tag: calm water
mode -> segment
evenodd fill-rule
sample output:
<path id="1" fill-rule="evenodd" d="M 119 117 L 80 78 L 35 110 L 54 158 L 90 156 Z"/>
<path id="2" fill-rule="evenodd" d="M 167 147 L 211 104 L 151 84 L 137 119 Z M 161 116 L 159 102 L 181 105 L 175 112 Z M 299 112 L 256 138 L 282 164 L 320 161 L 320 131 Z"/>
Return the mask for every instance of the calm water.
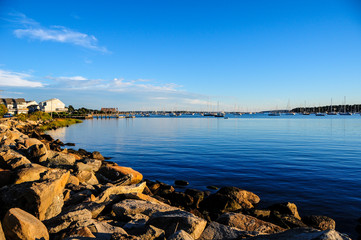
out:
<path id="1" fill-rule="evenodd" d="M 83 148 L 92 151 L 96 150 L 121 165 L 129 166 L 143 173 L 144 177 L 153 180 L 158 180 L 171 184 L 176 178 L 190 181 L 189 187 L 205 190 L 207 185 L 228 186 L 235 186 L 252 191 L 260 196 L 262 207 L 275 203 L 287 201 L 296 203 L 301 215 L 316 214 L 330 216 L 336 220 L 336 226 L 339 231 L 348 233 L 355 237 L 354 229 L 361 214 L 361 116 L 328 116 L 324 117 L 308 116 L 293 116 L 271 117 L 263 115 L 244 115 L 241 117 L 225 119 L 221 118 L 180 117 L 176 118 L 151 118 L 87 120 L 80 124 L 49 132 L 52 136 L 66 142 L 75 142 L 77 148 Z"/>

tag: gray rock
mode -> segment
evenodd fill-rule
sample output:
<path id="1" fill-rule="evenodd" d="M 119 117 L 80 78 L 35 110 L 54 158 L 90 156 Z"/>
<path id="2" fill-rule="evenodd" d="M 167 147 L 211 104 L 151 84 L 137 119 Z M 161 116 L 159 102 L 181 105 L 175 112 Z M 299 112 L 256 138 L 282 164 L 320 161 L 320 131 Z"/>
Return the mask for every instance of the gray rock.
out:
<path id="1" fill-rule="evenodd" d="M 251 236 L 249 232 L 242 231 L 236 228 L 228 226 L 215 222 L 211 222 L 203 232 L 199 239 L 200 240 L 206 240 L 210 239 L 215 240 L 234 240 L 239 239 L 243 237 Z"/>
<path id="2" fill-rule="evenodd" d="M 85 159 L 81 162 L 77 162 L 76 165 L 76 167 L 78 171 L 88 171 L 97 172 L 100 168 L 102 164 L 102 160 L 92 159 L 86 158 L 88 159 Z"/>
<path id="3" fill-rule="evenodd" d="M 179 230 L 181 231 L 178 231 L 169 237 L 167 240 L 194 240 L 194 238 L 186 232 L 183 230 Z"/>
<path id="4" fill-rule="evenodd" d="M 47 162 L 50 166 L 54 167 L 69 166 L 73 166 L 76 160 L 74 156 L 73 155 L 67 154 L 50 150 L 49 149 L 48 154 Z"/>
<path id="5" fill-rule="evenodd" d="M 48 152 L 44 144 L 35 144 L 33 145 L 27 149 L 27 155 L 30 160 L 34 162 L 43 162 L 47 160 L 48 156 Z"/>
<path id="6" fill-rule="evenodd" d="M 255 231 L 264 234 L 270 234 L 284 231 L 285 229 L 282 228 L 274 224 L 260 220 L 254 217 L 242 214 L 243 213 L 225 213 L 219 217 L 216 221 L 219 223 L 233 227 L 235 227 L 243 231 Z"/>
<path id="7" fill-rule="evenodd" d="M 112 236 L 112 234 L 117 233 L 123 234 L 127 234 L 127 232 L 123 229 L 120 227 L 116 227 L 109 224 L 105 222 L 98 221 L 94 221 L 93 223 L 88 226 L 88 227 L 92 233 L 96 236 L 96 239 L 105 240 L 110 240 Z"/>
<path id="8" fill-rule="evenodd" d="M 279 233 L 268 235 L 262 235 L 246 239 L 249 240 L 290 240 L 288 239 L 297 240 L 352 240 L 348 236 L 341 234 L 338 232 L 334 230 L 330 230 L 322 231 L 311 228 L 299 228 L 295 229 L 291 229 L 281 233 Z"/>
<path id="9" fill-rule="evenodd" d="M 62 213 L 62 214 L 45 221 L 44 222 L 48 229 L 51 234 L 57 233 L 61 231 L 70 227 L 85 227 L 93 223 L 92 218 L 91 212 L 85 209 L 64 213 Z"/>
<path id="10" fill-rule="evenodd" d="M 149 220 L 147 224 L 152 225 L 156 227 L 164 230 L 166 237 L 168 237 L 178 230 L 183 230 L 190 234 L 195 239 L 199 238 L 203 231 L 207 223 L 205 220 L 195 216 L 191 213 L 180 210 L 173 210 L 175 211 L 162 212 L 154 213 Z"/>
<path id="11" fill-rule="evenodd" d="M 129 230 L 141 228 L 144 228 L 146 223 L 149 219 L 149 217 L 143 214 L 136 214 L 132 215 L 127 215 L 126 218 L 130 218 L 131 220 L 126 223 L 123 227 L 128 233 L 129 231 Z"/>
<path id="12" fill-rule="evenodd" d="M 15 169 L 19 168 L 24 167 L 31 164 L 31 162 L 24 156 L 18 152 L 14 150 L 10 149 L 10 150 L 4 152 L 0 152 L 0 166 L 1 168 L 10 169 Z"/>
<path id="13" fill-rule="evenodd" d="M 145 226 L 140 228 L 134 228 L 130 230 L 126 231 L 131 235 L 134 235 L 138 237 L 143 240 L 152 240 L 156 239 L 158 240 L 165 239 L 165 234 L 164 230 L 160 229 L 150 225 Z"/>
<path id="14" fill-rule="evenodd" d="M 170 211 L 174 210 L 178 210 L 178 208 L 172 207 L 168 205 L 164 204 L 151 203 L 151 202 L 139 200 L 130 199 L 126 199 L 116 204 L 114 204 L 112 208 L 117 217 L 121 219 L 125 216 L 131 215 L 142 214 L 150 217 L 152 215 L 155 213 L 162 212 Z"/>

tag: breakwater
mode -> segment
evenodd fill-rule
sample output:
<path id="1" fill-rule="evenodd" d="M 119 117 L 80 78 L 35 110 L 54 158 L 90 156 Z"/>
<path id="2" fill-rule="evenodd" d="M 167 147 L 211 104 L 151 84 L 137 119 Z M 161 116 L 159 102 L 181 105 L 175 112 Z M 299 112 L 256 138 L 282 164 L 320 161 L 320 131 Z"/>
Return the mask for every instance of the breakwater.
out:
<path id="1" fill-rule="evenodd" d="M 187 182 L 177 181 L 178 185 L 184 185 L 185 191 L 176 191 L 174 186 L 156 181 L 144 180 L 140 172 L 107 160 L 98 152 L 89 152 L 83 149 L 74 150 L 66 149 L 66 144 L 36 130 L 44 123 L 40 122 L 21 122 L 14 120 L 5 120 L 0 124 L 1 134 L 1 144 L 0 163 L 1 168 L 0 211 L 4 233 L 7 238 L 15 238 L 30 233 L 40 239 L 61 239 L 77 237 L 112 239 L 296 239 L 307 236 L 301 239 L 350 239 L 335 231 L 335 222 L 332 218 L 324 216 L 300 216 L 296 205 L 290 202 L 276 204 L 260 209 L 256 207 L 261 198 L 249 191 L 235 187 L 223 187 L 214 193 L 186 188 Z"/>

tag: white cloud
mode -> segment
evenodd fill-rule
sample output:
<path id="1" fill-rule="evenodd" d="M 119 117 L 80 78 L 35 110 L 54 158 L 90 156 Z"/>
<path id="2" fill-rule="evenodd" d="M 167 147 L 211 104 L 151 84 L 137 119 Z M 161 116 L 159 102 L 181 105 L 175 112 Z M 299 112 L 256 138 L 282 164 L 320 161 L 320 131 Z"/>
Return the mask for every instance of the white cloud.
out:
<path id="1" fill-rule="evenodd" d="M 14 30 L 15 37 L 21 38 L 25 37 L 38 40 L 45 41 L 51 41 L 71 44 L 98 51 L 103 52 L 109 52 L 105 47 L 98 46 L 98 41 L 96 37 L 92 35 L 85 34 L 62 26 L 52 26 L 48 28 L 43 26 L 34 20 L 29 18 L 25 15 L 20 13 L 11 14 L 14 18 L 12 21 L 20 24 L 21 28 Z"/>
<path id="2" fill-rule="evenodd" d="M 20 87 L 43 87 L 44 85 L 40 82 L 32 81 L 26 79 L 31 77 L 31 75 L 27 74 L 14 72 L 3 70 L 0 69 L 0 86 Z"/>
<path id="3" fill-rule="evenodd" d="M 65 77 L 61 76 L 63 77 L 54 78 L 55 80 L 59 80 L 72 81 L 85 81 L 89 79 L 86 78 L 81 76 Z"/>
<path id="4" fill-rule="evenodd" d="M 145 84 L 141 82 L 147 82 L 151 80 L 146 80 L 142 79 L 126 81 L 125 79 L 121 78 L 115 78 L 109 85 L 109 89 L 110 91 L 119 92 L 129 92 L 133 91 L 140 92 L 175 92 L 182 86 L 175 84 L 172 83 L 157 85 L 149 83 Z"/>
<path id="5" fill-rule="evenodd" d="M 207 105 L 211 103 L 209 102 L 204 100 L 198 99 L 191 99 L 187 98 L 183 100 L 185 101 L 184 102 L 188 104 L 197 105 Z"/>

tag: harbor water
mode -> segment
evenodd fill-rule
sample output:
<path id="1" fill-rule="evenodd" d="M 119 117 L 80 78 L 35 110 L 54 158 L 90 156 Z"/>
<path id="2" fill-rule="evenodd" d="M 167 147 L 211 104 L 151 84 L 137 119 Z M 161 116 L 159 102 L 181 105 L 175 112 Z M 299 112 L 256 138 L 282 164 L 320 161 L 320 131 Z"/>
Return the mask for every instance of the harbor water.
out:
<path id="1" fill-rule="evenodd" d="M 49 131 L 52 136 L 66 142 L 76 143 L 75 149 L 83 148 L 89 151 L 98 151 L 120 165 L 132 167 L 142 173 L 146 179 L 157 180 L 171 184 L 177 179 L 190 181 L 189 188 L 207 190 L 208 185 L 225 186 L 234 186 L 254 192 L 261 197 L 260 207 L 266 207 L 272 204 L 289 201 L 297 204 L 300 215 L 326 215 L 336 220 L 336 229 L 355 238 L 357 221 L 361 216 L 361 115 L 345 116 L 280 116 L 272 117 L 262 114 L 231 116 L 227 119 L 221 118 L 193 116 L 185 117 L 148 117 L 129 119 L 100 119 L 86 120 L 82 123 L 65 128 Z"/>

